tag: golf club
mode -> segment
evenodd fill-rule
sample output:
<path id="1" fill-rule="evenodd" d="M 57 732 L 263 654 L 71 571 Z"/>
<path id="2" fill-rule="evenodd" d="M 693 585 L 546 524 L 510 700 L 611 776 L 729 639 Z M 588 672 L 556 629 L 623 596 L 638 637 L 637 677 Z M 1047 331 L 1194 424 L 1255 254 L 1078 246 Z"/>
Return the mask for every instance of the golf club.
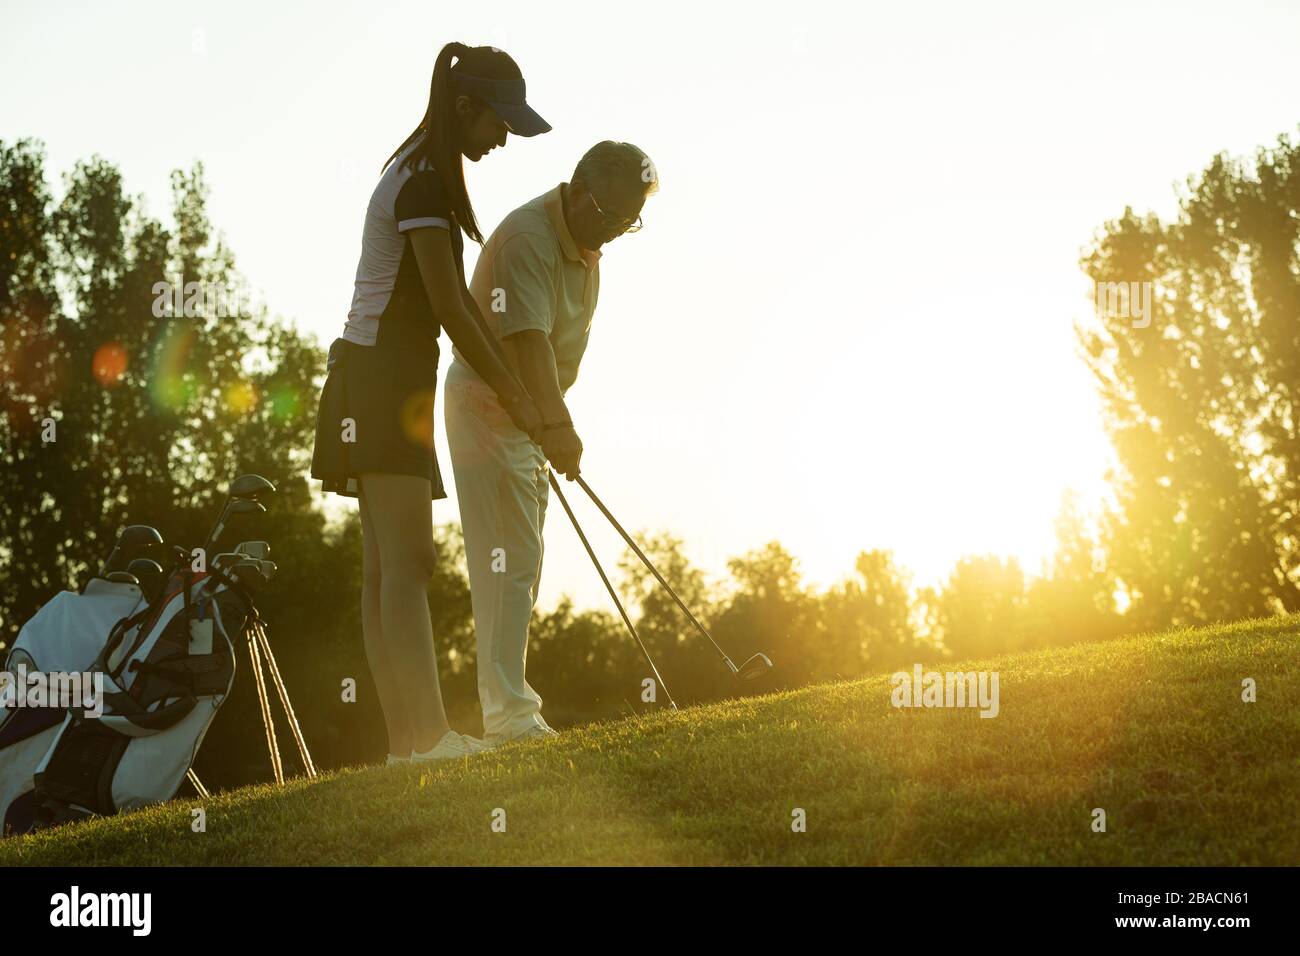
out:
<path id="1" fill-rule="evenodd" d="M 113 550 L 103 566 L 100 575 L 105 577 L 112 572 L 125 570 L 131 561 L 144 556 L 148 550 L 163 545 L 163 538 L 155 528 L 143 525 L 131 525 L 123 529 L 116 542 Z"/>
<path id="2" fill-rule="evenodd" d="M 241 476 L 233 481 L 228 490 L 228 498 L 233 500 L 244 499 L 258 499 L 264 495 L 275 492 L 275 485 L 267 479 L 255 474 L 247 474 Z"/>
<path id="3" fill-rule="evenodd" d="M 553 473 L 549 474 L 550 483 L 561 503 L 617 608 L 627 628 L 640 648 L 651 668 L 659 687 L 668 699 L 673 710 L 678 709 L 652 658 L 626 612 L 611 583 L 605 573 L 566 499 Z"/>
<path id="4" fill-rule="evenodd" d="M 266 509 L 257 503 L 257 499 L 276 490 L 274 485 L 268 480 L 256 474 L 246 474 L 235 479 L 229 486 L 227 498 L 217 522 L 204 545 L 203 550 L 205 554 L 210 552 L 213 545 L 217 542 L 230 514 Z"/>
<path id="5" fill-rule="evenodd" d="M 205 555 L 218 542 L 228 520 L 231 516 L 255 512 L 265 512 L 267 508 L 259 502 L 249 499 L 237 499 L 229 502 L 223 510 L 221 517 L 213 529 L 203 548 Z"/>
<path id="6" fill-rule="evenodd" d="M 137 578 L 147 600 L 152 604 L 157 598 L 161 592 L 166 580 L 166 576 L 160 564 L 156 561 L 146 558 L 138 558 L 130 562 L 126 570 Z"/>
<path id="7" fill-rule="evenodd" d="M 718 652 L 734 677 L 745 682 L 753 682 L 768 674 L 773 667 L 771 660 L 762 653 L 755 654 L 738 667 L 712 637 L 651 562 L 634 540 L 615 518 L 582 477 L 578 476 L 575 480 L 619 533 L 642 562 L 669 594 L 695 627 Z M 552 476 L 552 484 L 558 488 Z"/>
<path id="8" fill-rule="evenodd" d="M 266 541 L 255 540 L 242 542 L 235 547 L 235 553 L 249 556 L 261 560 L 267 560 L 269 556 L 270 546 Z"/>
<path id="9" fill-rule="evenodd" d="M 267 583 L 268 577 L 261 566 L 261 562 L 254 559 L 243 559 L 228 568 L 227 572 L 242 585 L 250 590 L 258 590 Z"/>

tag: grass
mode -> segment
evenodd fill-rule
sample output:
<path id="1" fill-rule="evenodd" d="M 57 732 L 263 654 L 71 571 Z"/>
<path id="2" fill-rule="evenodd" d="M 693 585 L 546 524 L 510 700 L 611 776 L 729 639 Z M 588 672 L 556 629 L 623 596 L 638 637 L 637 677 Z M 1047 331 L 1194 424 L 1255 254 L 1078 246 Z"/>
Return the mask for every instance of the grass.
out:
<path id="1" fill-rule="evenodd" d="M 1283 617 L 944 666 L 1000 672 L 1000 716 L 982 720 L 974 709 L 893 709 L 888 675 L 595 725 L 448 764 L 346 769 L 317 781 L 240 789 L 205 800 L 206 833 L 191 831 L 192 799 L 0 842 L 0 865 L 704 864 L 1219 865 L 1297 864 L 1300 851 L 1300 620 Z M 1258 703 L 1241 702 L 1242 680 L 1257 681 Z M 794 807 L 806 811 L 807 832 L 791 832 Z M 1092 832 L 1092 810 L 1107 813 L 1107 832 Z M 495 809 L 505 810 L 505 833 L 491 829 Z"/>

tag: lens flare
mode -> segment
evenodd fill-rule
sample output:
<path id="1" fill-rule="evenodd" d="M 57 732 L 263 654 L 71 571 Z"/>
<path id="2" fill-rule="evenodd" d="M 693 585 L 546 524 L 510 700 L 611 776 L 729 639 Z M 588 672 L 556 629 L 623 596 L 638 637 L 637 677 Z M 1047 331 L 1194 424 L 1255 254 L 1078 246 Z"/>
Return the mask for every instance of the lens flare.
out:
<path id="1" fill-rule="evenodd" d="M 424 448 L 433 449 L 434 409 L 435 391 L 431 389 L 421 389 L 410 395 L 404 403 L 401 415 L 401 422 L 404 435 L 414 444 Z"/>
<path id="2" fill-rule="evenodd" d="M 173 320 L 164 328 L 156 351 L 151 387 L 152 399 L 157 407 L 177 412 L 194 398 L 195 384 L 185 376 L 197 334 L 193 324 Z"/>
<path id="3" fill-rule="evenodd" d="M 108 388 L 116 387 L 120 382 L 127 368 L 127 351 L 121 343 L 114 341 L 103 344 L 96 350 L 92 362 L 92 373 L 101 386 Z"/>
<path id="4" fill-rule="evenodd" d="M 246 382 L 239 382 L 228 387 L 225 393 L 225 402 L 228 411 L 236 415 L 246 415 L 254 409 L 259 401 L 256 389 L 253 384 Z"/>
<path id="5" fill-rule="evenodd" d="M 278 421 L 285 422 L 297 416 L 301 403 L 300 396 L 294 388 L 288 385 L 277 388 L 272 392 L 270 400 L 271 415 Z"/>

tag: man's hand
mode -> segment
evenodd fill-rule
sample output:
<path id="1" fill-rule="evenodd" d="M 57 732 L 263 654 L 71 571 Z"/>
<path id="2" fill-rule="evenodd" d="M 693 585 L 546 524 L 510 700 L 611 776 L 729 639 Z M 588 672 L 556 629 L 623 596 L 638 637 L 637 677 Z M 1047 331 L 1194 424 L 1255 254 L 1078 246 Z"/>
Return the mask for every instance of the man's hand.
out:
<path id="1" fill-rule="evenodd" d="M 583 450 L 583 444 L 571 424 L 563 427 L 543 430 L 541 445 L 544 453 L 554 468 L 570 480 L 578 477 L 580 460 Z"/>

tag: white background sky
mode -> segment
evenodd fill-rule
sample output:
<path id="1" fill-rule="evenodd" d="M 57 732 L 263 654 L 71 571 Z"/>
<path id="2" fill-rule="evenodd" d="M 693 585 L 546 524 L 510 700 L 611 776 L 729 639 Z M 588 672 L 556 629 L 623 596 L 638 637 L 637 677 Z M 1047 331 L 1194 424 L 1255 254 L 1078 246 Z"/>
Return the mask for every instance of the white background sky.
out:
<path id="1" fill-rule="evenodd" d="M 1096 229 L 1126 206 L 1172 212 L 1175 185 L 1222 149 L 1238 155 L 1296 129 L 1300 3 L 726 3 L 520 2 L 411 3 L 151 2 L 106 4 L 4 0 L 0 36 L 0 137 L 43 139 L 52 177 L 96 152 L 116 163 L 155 216 L 168 214 L 168 172 L 202 159 L 211 188 L 210 213 L 260 300 L 319 337 L 323 350 L 340 331 L 350 300 L 364 210 L 381 164 L 423 115 L 434 56 L 446 40 L 500 45 L 523 66 L 531 100 L 555 131 L 511 144 L 469 169 L 470 190 L 484 228 L 569 175 L 580 153 L 602 138 L 633 140 L 655 159 L 663 188 L 647 203 L 645 231 L 607 246 L 593 340 L 569 402 L 587 447 L 583 473 L 629 528 L 668 528 L 686 538 L 691 558 L 716 574 L 730 557 L 778 538 L 799 557 L 810 580 L 825 585 L 849 572 L 858 550 L 890 547 L 921 583 L 937 582 L 964 553 L 1016 554 L 1033 571 L 1052 548 L 1052 517 L 1067 486 L 1098 501 L 1108 452 L 1091 383 L 1077 355 L 1071 325 L 1091 308 L 1077 255 Z M 586 606 L 609 603 L 556 503 L 548 524 L 544 604 L 567 590 Z M 621 548 L 590 506 L 575 501 L 593 539 L 611 563 Z M 455 499 L 435 505 L 436 521 L 455 519 Z M 440 459 L 450 473 L 439 408 Z"/>

